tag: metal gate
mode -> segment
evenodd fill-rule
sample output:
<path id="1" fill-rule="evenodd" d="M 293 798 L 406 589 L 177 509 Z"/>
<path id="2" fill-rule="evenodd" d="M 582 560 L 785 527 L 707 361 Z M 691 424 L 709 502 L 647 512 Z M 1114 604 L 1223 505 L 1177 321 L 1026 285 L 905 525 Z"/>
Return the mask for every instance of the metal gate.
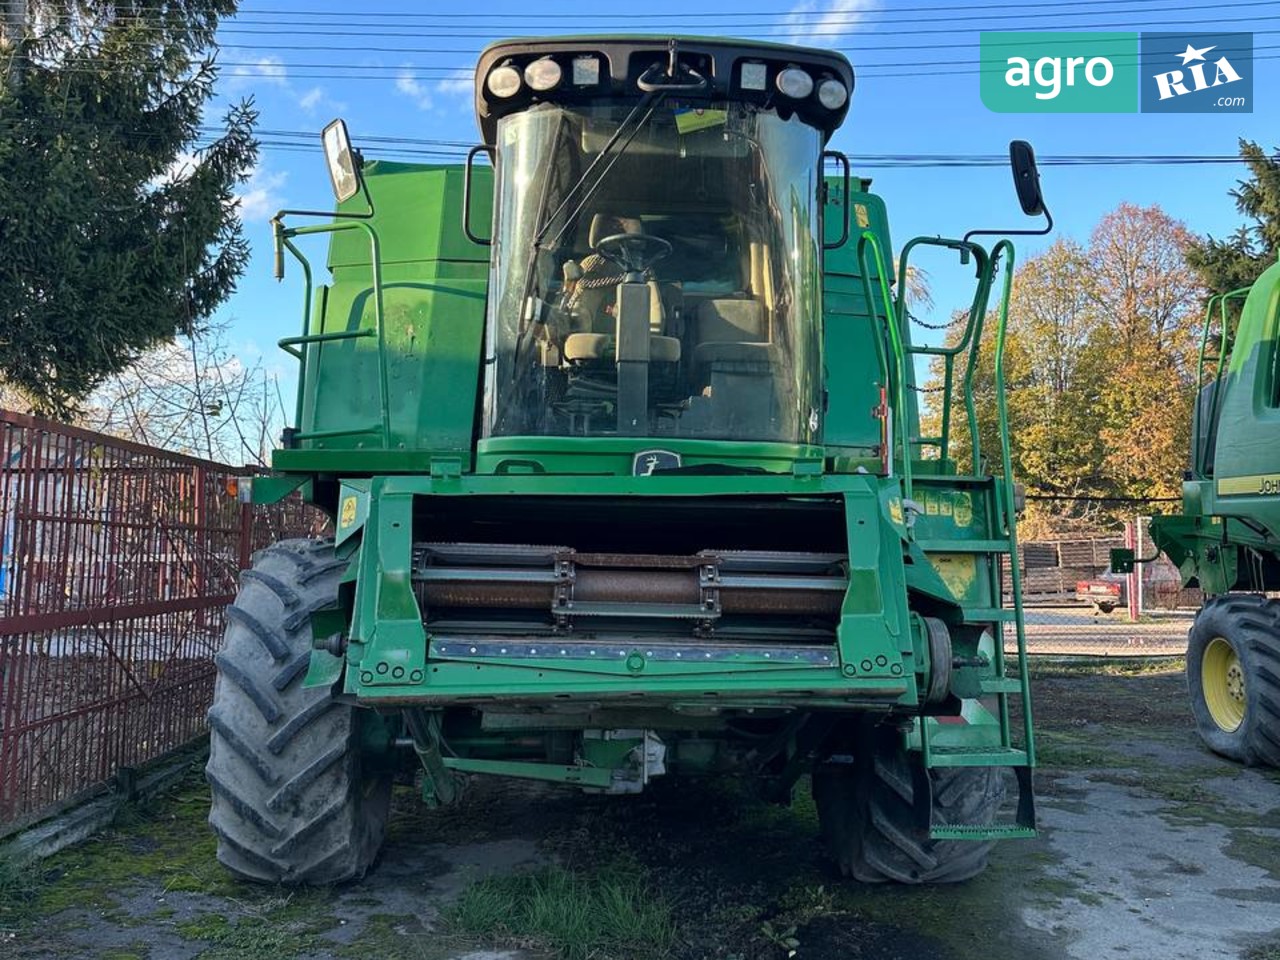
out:
<path id="1" fill-rule="evenodd" d="M 224 628 L 223 609 L 235 595 L 238 572 L 249 564 L 253 549 L 279 538 L 323 534 L 326 518 L 298 500 L 267 508 L 242 505 L 234 494 L 234 481 L 247 470 L 205 461 L 18 414 L 0 411 L 0 836 L 107 785 L 120 768 L 137 766 L 185 744 L 203 732 L 214 680 L 212 658 Z"/>

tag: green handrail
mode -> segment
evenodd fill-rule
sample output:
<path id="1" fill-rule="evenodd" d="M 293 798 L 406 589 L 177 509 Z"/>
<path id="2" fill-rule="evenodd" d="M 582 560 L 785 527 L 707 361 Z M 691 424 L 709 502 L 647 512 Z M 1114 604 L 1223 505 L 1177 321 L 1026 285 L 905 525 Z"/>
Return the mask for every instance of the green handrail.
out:
<path id="1" fill-rule="evenodd" d="M 1224 365 L 1230 354 L 1228 301 L 1247 298 L 1252 287 L 1243 287 L 1226 293 L 1210 295 L 1206 304 L 1205 319 L 1200 342 L 1197 372 L 1197 385 L 1195 405 L 1196 414 L 1193 418 L 1193 435 L 1192 442 L 1194 474 L 1202 479 L 1205 474 L 1205 464 L 1201 446 L 1202 419 L 1199 415 L 1200 406 L 1199 397 L 1205 386 L 1206 349 L 1212 325 L 1212 316 L 1215 304 L 1219 307 L 1221 336 L 1215 380 L 1221 380 Z M 1221 397 L 1220 391 L 1215 391 L 1211 403 L 1208 422 L 1212 425 L 1217 419 Z"/>
<path id="2" fill-rule="evenodd" d="M 1003 278 L 1000 305 L 998 313 L 994 360 L 995 389 L 1003 475 L 1003 503 L 1009 546 L 1010 587 L 1014 606 L 1021 703 L 1024 721 L 1025 747 L 1028 765 L 1035 766 L 1034 726 L 1030 723 L 1031 698 L 1020 574 L 1017 552 L 1016 515 L 1013 492 L 1013 473 L 1004 377 L 1004 355 L 1006 344 L 1008 309 L 1015 256 L 1015 248 L 1009 239 L 1002 239 L 993 246 L 990 258 L 990 268 L 993 274 L 1002 254 L 1007 254 L 1007 263 Z M 1002 737 L 1005 746 L 1011 746 L 1007 696 L 1000 695 Z M 997 675 L 1004 675 L 1003 636 L 995 644 Z"/>
<path id="3" fill-rule="evenodd" d="M 968 353 L 963 384 L 963 392 L 975 473 L 979 470 L 981 452 L 976 410 L 972 390 L 973 375 L 977 367 L 981 337 L 993 283 L 992 259 L 980 245 L 968 241 L 936 237 L 916 237 L 904 246 L 899 259 L 899 275 L 905 277 L 912 251 L 919 245 L 940 246 L 973 256 L 976 264 L 975 275 L 978 280 L 962 337 L 954 344 L 938 346 L 912 345 L 906 348 L 910 355 L 942 356 L 944 364 L 942 416 L 940 434 L 935 443 L 931 437 L 927 444 L 939 447 L 939 457 L 944 470 L 949 459 L 952 397 L 954 385 L 954 359 L 964 351 Z M 905 284 L 900 284 L 896 307 L 899 324 L 907 323 Z"/>
<path id="4" fill-rule="evenodd" d="M 887 279 L 887 270 L 879 240 L 869 228 L 861 234 L 858 241 L 857 253 L 868 309 L 873 318 L 876 313 L 874 298 L 870 286 L 870 265 L 867 260 L 868 247 L 874 256 L 881 300 L 892 353 L 892 368 L 888 366 L 881 339 L 877 337 L 877 351 L 882 363 L 882 372 L 886 377 L 886 388 L 893 410 L 891 420 L 896 439 L 891 438 L 886 458 L 891 473 L 895 446 L 901 444 L 904 497 L 912 498 L 912 468 L 905 397 L 905 350 Z"/>
<path id="5" fill-rule="evenodd" d="M 378 427 L 299 434 L 299 439 L 345 435 L 380 429 L 384 446 L 389 450 L 392 445 L 390 414 L 389 378 L 384 317 L 380 244 L 376 229 L 365 219 L 354 218 L 295 228 L 285 228 L 281 218 L 288 214 L 319 215 L 311 211 L 285 210 L 279 212 L 272 221 L 278 240 L 303 267 L 305 280 L 304 334 L 300 337 L 282 339 L 278 346 L 299 357 L 299 387 L 295 424 L 300 427 L 303 410 L 303 393 L 307 363 L 304 351 L 294 351 L 289 348 L 296 343 L 316 344 L 317 357 L 323 341 L 350 338 L 346 335 L 311 335 L 312 291 L 312 273 L 308 258 L 291 242 L 293 237 L 330 233 L 359 228 L 367 232 L 370 243 L 374 314 L 381 416 Z"/>

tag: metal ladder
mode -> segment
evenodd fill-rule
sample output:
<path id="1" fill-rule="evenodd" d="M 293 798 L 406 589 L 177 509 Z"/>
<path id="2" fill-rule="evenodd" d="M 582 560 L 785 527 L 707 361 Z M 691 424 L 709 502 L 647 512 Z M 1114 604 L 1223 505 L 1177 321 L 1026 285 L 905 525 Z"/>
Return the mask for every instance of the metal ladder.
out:
<path id="1" fill-rule="evenodd" d="M 976 258 L 978 282 L 964 331 L 957 343 L 935 347 L 907 343 L 905 300 L 901 291 L 896 303 L 889 290 L 886 265 L 878 239 L 869 229 L 859 238 L 858 257 L 868 311 L 876 317 L 878 298 L 888 336 L 876 340 L 887 397 L 893 408 L 881 411 L 899 439 L 885 458 L 890 467 L 899 463 L 905 498 L 912 498 L 912 445 L 939 447 L 940 470 L 945 476 L 949 462 L 950 431 L 957 358 L 965 360 L 962 387 L 974 471 L 981 469 L 981 447 L 972 384 L 997 267 L 1005 260 L 997 324 L 994 366 L 1002 477 L 990 477 L 988 515 L 1002 528 L 991 539 L 977 540 L 958 538 L 916 542 L 926 552 L 970 553 L 988 557 L 989 596 L 996 602 L 991 608 L 962 608 L 966 623 L 993 623 L 998 627 L 992 654 L 992 675 L 980 681 L 981 694 L 995 696 L 1000 744 L 988 747 L 958 747 L 933 744 L 929 719 L 920 718 L 919 729 L 924 768 L 995 766 L 1012 768 L 1020 788 L 1014 823 L 995 825 L 928 824 L 932 839 L 971 840 L 1035 836 L 1035 810 L 1031 779 L 1036 760 L 1020 573 L 1017 560 L 1016 525 L 1003 365 L 1014 254 L 1012 242 L 1002 238 L 988 254 L 981 246 L 964 241 L 925 237 L 913 239 L 903 248 L 898 275 L 904 276 L 911 250 L 920 245 L 942 246 Z M 940 436 L 910 440 L 906 399 L 908 359 L 915 355 L 936 356 L 943 358 L 943 402 Z M 1023 735 L 1021 747 L 1013 743 L 1010 697 L 1019 697 Z M 1016 662 L 1008 664 L 1004 649 L 1003 624 L 1013 623 L 1016 637 Z M 1012 608 L 1003 607 L 1002 568 L 1007 561 Z M 873 257 L 879 288 L 873 296 L 869 255 Z"/>

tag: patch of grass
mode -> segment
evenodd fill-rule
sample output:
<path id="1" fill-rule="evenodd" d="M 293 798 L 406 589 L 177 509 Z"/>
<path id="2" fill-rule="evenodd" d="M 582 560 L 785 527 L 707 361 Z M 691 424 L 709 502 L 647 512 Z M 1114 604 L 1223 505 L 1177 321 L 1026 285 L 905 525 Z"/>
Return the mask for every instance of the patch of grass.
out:
<path id="1" fill-rule="evenodd" d="M 1236 829 L 1231 832 L 1231 838 L 1224 852 L 1230 857 L 1265 871 L 1270 878 L 1280 880 L 1280 838 L 1272 832 L 1244 829 Z M 1277 949 L 1280 950 L 1280 944 L 1276 944 Z"/>
<path id="2" fill-rule="evenodd" d="M 461 938 L 432 929 L 425 928 L 417 916 L 376 913 L 366 917 L 354 941 L 333 949 L 337 956 L 354 960 L 367 960 L 372 957 L 381 960 L 453 960 L 466 952 L 470 944 Z"/>
<path id="3" fill-rule="evenodd" d="M 1280 942 L 1258 945 L 1249 950 L 1244 956 L 1244 960 L 1280 960 Z"/>
<path id="4" fill-rule="evenodd" d="M 1185 671 L 1185 657 L 1152 656 L 1148 657 L 1120 658 L 1077 657 L 1031 658 L 1029 665 L 1029 672 L 1032 678 L 1069 678 L 1085 676 L 1139 676 L 1179 674 Z"/>
<path id="5" fill-rule="evenodd" d="M 661 956 L 674 941 L 674 928 L 669 905 L 650 891 L 634 872 L 613 869 L 594 876 L 573 872 L 560 867 L 549 867 L 535 871 L 480 880 L 464 891 L 444 919 L 452 930 L 503 942 L 548 948 L 566 960 L 602 960 L 607 957 L 634 958 Z"/>
<path id="6" fill-rule="evenodd" d="M 13 856 L 0 852 L 0 928 L 19 918 L 25 912 L 26 908 L 38 895 L 45 882 L 45 878 L 38 862 L 20 860 Z"/>
<path id="7" fill-rule="evenodd" d="M 1100 745 L 1098 736 L 1055 729 L 1051 730 L 1041 729 L 1038 733 L 1036 745 L 1037 757 L 1042 766 L 1078 769 L 1103 768 L 1125 768 L 1134 766 L 1141 759 Z"/>
<path id="8" fill-rule="evenodd" d="M 276 917 L 245 917 L 233 922 L 218 914 L 208 914 L 203 916 L 179 922 L 175 925 L 178 933 L 186 939 L 210 944 L 209 948 L 200 954 L 201 960 L 279 960 L 299 954 L 313 945 L 313 938 L 305 931 L 301 931 L 293 924 L 282 922 Z"/>
<path id="9" fill-rule="evenodd" d="M 124 948 L 112 948 L 99 955 L 101 960 L 144 960 L 149 956 L 150 948 L 144 944 L 139 944 Z"/>

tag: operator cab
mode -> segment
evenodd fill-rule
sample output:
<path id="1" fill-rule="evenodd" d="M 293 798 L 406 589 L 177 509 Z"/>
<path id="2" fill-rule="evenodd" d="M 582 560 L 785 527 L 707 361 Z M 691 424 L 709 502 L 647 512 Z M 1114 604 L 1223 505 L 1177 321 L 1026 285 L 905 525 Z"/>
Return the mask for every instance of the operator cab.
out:
<path id="1" fill-rule="evenodd" d="M 821 313 L 822 155 L 826 139 L 843 118 L 853 77 L 847 61 L 835 54 L 765 45 L 635 40 L 598 43 L 548 40 L 499 44 L 482 55 L 477 74 L 477 107 L 496 170 L 484 399 L 484 436 L 651 436 L 808 444 L 820 442 L 822 411 Z"/>

